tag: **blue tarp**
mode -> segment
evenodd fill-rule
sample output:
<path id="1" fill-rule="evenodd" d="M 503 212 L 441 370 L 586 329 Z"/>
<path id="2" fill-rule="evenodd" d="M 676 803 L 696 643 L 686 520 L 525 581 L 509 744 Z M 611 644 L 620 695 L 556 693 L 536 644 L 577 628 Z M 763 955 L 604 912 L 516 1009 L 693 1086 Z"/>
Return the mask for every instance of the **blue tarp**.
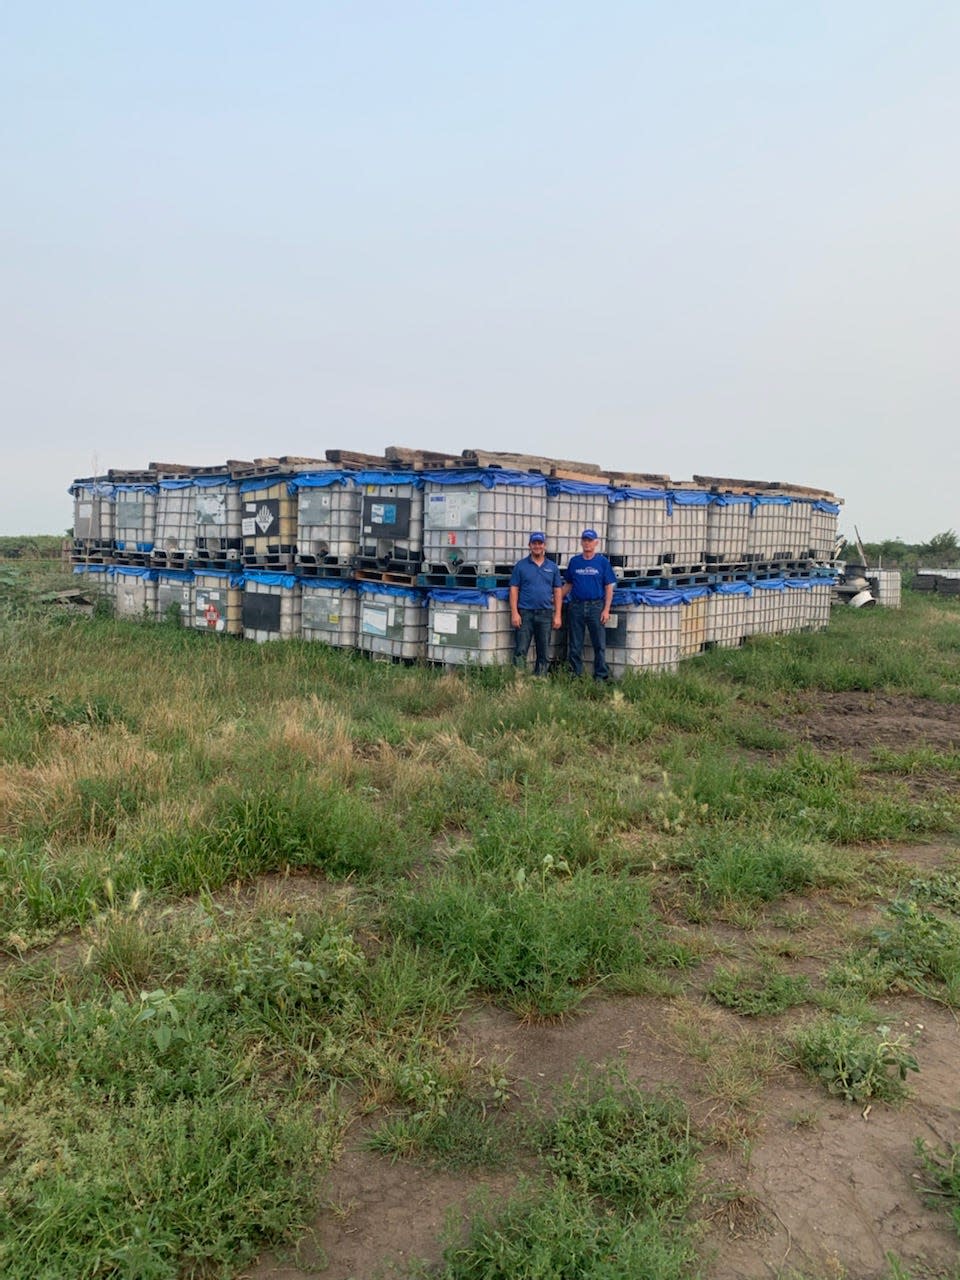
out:
<path id="1" fill-rule="evenodd" d="M 114 486 L 116 493 L 127 492 L 150 494 L 154 495 L 158 493 L 158 483 L 119 483 Z"/>
<path id="2" fill-rule="evenodd" d="M 812 504 L 814 510 L 834 515 L 839 515 L 840 511 L 840 506 L 825 500 L 819 499 Z"/>
<path id="3" fill-rule="evenodd" d="M 82 494 L 88 494 L 92 497 L 96 497 L 112 499 L 115 493 L 115 487 L 111 482 L 103 481 L 92 481 L 76 480 L 68 487 L 68 493 L 74 496 Z"/>
<path id="4" fill-rule="evenodd" d="M 111 576 L 117 575 L 127 577 L 135 577 L 144 579 L 150 581 L 156 581 L 157 575 L 157 571 L 153 569 L 141 567 L 114 565 L 109 567 L 109 572 Z"/>
<path id="5" fill-rule="evenodd" d="M 581 482 L 548 478 L 546 484 L 548 496 L 554 497 L 560 494 L 581 495 L 600 497 L 608 496 L 611 491 L 609 485 L 600 482 L 596 483 Z"/>
<path id="6" fill-rule="evenodd" d="M 784 591 L 786 585 L 784 579 L 775 578 L 773 579 L 756 581 L 753 585 L 755 590 L 771 590 Z"/>
<path id="7" fill-rule="evenodd" d="M 720 506 L 732 506 L 738 504 L 752 504 L 754 498 L 749 494 L 716 494 L 710 496 L 710 502 L 715 505 Z"/>
<path id="8" fill-rule="evenodd" d="M 228 585 L 234 588 L 242 587 L 243 579 L 243 574 L 234 570 L 230 570 L 214 568 L 197 568 L 195 571 L 195 576 L 210 576 L 229 580 Z"/>
<path id="9" fill-rule="evenodd" d="M 786 588 L 797 589 L 810 589 L 812 585 L 812 579 L 804 579 L 788 578 L 784 580 Z"/>
<path id="10" fill-rule="evenodd" d="M 163 579 L 186 582 L 192 582 L 194 578 L 194 572 L 190 570 L 158 568 L 155 571 L 158 580 Z"/>
<path id="11" fill-rule="evenodd" d="M 283 472 L 265 476 L 244 478 L 239 483 L 240 494 L 244 494 L 261 490 L 280 484 L 287 483 L 289 491 L 290 472 Z"/>
<path id="12" fill-rule="evenodd" d="M 610 488 L 608 495 L 608 500 L 612 505 L 626 500 L 658 500 L 666 502 L 668 495 L 665 490 L 634 488 Z"/>
<path id="13" fill-rule="evenodd" d="M 421 473 L 425 482 L 445 486 L 453 486 L 480 485 L 485 488 L 492 489 L 498 486 L 509 486 L 533 488 L 545 488 L 547 479 L 539 474 L 486 468 L 484 469 L 456 469 L 437 471 L 425 471 Z"/>
<path id="14" fill-rule="evenodd" d="M 709 594 L 710 590 L 709 586 L 705 585 L 678 588 L 686 604 L 694 600 L 703 598 Z"/>
<path id="15" fill-rule="evenodd" d="M 470 605 L 478 605 L 487 608 L 491 598 L 501 601 L 507 601 L 509 588 L 469 589 L 432 588 L 427 593 L 429 599 L 437 602 Z"/>
<path id="16" fill-rule="evenodd" d="M 612 602 L 614 606 L 625 606 L 629 605 L 653 607 L 672 607 L 682 605 L 684 601 L 683 591 L 676 590 L 637 588 L 621 588 L 614 591 Z"/>
<path id="17" fill-rule="evenodd" d="M 321 472 L 306 472 L 294 476 L 287 481 L 288 494 L 294 495 L 301 489 L 330 487 L 336 484 L 347 485 L 347 474 L 341 470 L 332 470 Z"/>
<path id="18" fill-rule="evenodd" d="M 392 472 L 384 470 L 368 470 L 348 473 L 350 479 L 358 486 L 408 485 L 420 490 L 423 486 L 423 473 L 417 472 Z"/>
<path id="19" fill-rule="evenodd" d="M 376 594 L 392 596 L 412 600 L 424 605 L 427 603 L 423 592 L 418 590 L 389 584 L 366 581 L 358 581 L 357 586 L 359 591 L 364 594 Z"/>
<path id="20" fill-rule="evenodd" d="M 358 584 L 350 579 L 303 577 L 299 579 L 304 590 L 314 589 L 335 590 L 346 591 L 350 590 L 354 591 L 358 590 Z"/>
<path id="21" fill-rule="evenodd" d="M 281 587 L 292 588 L 296 586 L 299 580 L 295 575 L 267 571 L 252 570 L 243 572 L 240 576 L 241 580 L 240 585 L 245 585 L 249 582 Z"/>
<path id="22" fill-rule="evenodd" d="M 676 505 L 685 506 L 705 506 L 709 505 L 711 499 L 711 495 L 704 491 L 693 491 L 683 490 L 681 491 L 669 491 L 669 497 Z"/>
<path id="23" fill-rule="evenodd" d="M 131 544 L 130 549 L 143 553 L 150 552 L 153 548 L 155 544 L 151 542 L 135 542 Z M 123 551 L 128 550 L 128 543 L 124 540 L 117 540 L 114 544 L 116 550 Z"/>
<path id="24" fill-rule="evenodd" d="M 791 498 L 784 495 L 773 496 L 763 495 L 754 495 L 751 500 L 754 509 L 759 506 L 769 506 L 773 505 L 782 506 L 791 506 L 792 502 Z"/>
<path id="25" fill-rule="evenodd" d="M 111 566 L 99 564 L 79 564 L 74 566 L 73 571 L 74 575 L 95 574 L 107 573 Z"/>
<path id="26" fill-rule="evenodd" d="M 728 583 L 718 583 L 713 588 L 718 594 L 751 596 L 753 592 L 752 586 L 746 582 L 732 582 Z"/>

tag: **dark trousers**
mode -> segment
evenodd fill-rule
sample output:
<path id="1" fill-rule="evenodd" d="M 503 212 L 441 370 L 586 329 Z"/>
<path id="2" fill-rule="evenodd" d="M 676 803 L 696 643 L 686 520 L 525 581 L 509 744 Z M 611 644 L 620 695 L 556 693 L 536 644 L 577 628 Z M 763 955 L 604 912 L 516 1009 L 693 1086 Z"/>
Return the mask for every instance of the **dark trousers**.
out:
<path id="1" fill-rule="evenodd" d="M 514 661 L 516 666 L 524 668 L 532 639 L 535 646 L 535 663 L 534 674 L 542 675 L 547 673 L 549 665 L 549 648 L 553 614 L 552 609 L 520 609 L 521 627 L 516 628 Z"/>
<path id="2" fill-rule="evenodd" d="M 603 600 L 587 601 L 571 600 L 568 605 L 568 661 L 571 672 L 578 677 L 583 672 L 583 648 L 585 631 L 589 633 L 594 656 L 594 676 L 598 679 L 607 679 L 609 675 L 605 657 L 605 628 L 599 619 L 603 609 Z"/>

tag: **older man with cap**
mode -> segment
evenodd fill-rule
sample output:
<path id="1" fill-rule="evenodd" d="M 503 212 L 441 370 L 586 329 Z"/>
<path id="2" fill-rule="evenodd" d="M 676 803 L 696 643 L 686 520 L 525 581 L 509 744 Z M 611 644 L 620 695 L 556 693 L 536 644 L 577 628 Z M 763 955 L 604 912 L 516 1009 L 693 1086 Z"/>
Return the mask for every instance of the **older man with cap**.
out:
<path id="1" fill-rule="evenodd" d="M 585 630 L 589 632 L 594 658 L 594 677 L 598 680 L 608 680 L 609 672 L 605 657 L 605 626 L 609 618 L 616 578 L 608 559 L 597 551 L 599 536 L 594 529 L 584 529 L 581 535 L 581 554 L 571 557 L 564 573 L 563 597 L 568 599 L 568 661 L 571 672 L 578 677 L 583 671 L 583 647 Z"/>
<path id="2" fill-rule="evenodd" d="M 539 676 L 547 674 L 549 662 L 549 643 L 551 629 L 559 629 L 561 625 L 562 581 L 556 563 L 545 557 L 545 534 L 535 530 L 528 539 L 529 554 L 514 565 L 509 586 L 509 600 L 512 624 L 516 630 L 514 665 L 525 669 L 531 638 L 535 645 L 535 661 L 534 674 Z"/>

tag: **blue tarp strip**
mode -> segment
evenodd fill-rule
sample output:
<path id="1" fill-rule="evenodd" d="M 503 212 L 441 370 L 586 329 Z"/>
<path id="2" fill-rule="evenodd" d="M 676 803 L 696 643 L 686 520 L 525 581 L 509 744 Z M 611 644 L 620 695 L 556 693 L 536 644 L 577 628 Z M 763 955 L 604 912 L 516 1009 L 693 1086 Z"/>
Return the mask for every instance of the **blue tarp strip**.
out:
<path id="1" fill-rule="evenodd" d="M 325 488 L 338 484 L 347 485 L 347 474 L 340 470 L 332 470 L 323 472 L 308 472 L 295 475 L 287 481 L 288 492 L 292 495 L 296 493 L 301 489 L 312 488 Z"/>
<path id="2" fill-rule="evenodd" d="M 355 592 L 358 588 L 357 583 L 348 579 L 326 578 L 300 578 L 303 590 L 317 589 L 346 591 L 351 590 Z"/>
<path id="3" fill-rule="evenodd" d="M 753 584 L 755 590 L 763 589 L 766 590 L 776 590 L 781 591 L 785 590 L 785 580 L 781 579 L 771 579 L 758 581 Z"/>
<path id="4" fill-rule="evenodd" d="M 414 589 L 387 584 L 367 581 L 361 581 L 356 584 L 360 592 L 364 594 L 377 594 L 409 599 L 425 605 L 426 601 L 423 592 Z"/>
<path id="5" fill-rule="evenodd" d="M 491 598 L 501 601 L 508 600 L 508 588 L 474 589 L 432 588 L 427 593 L 429 599 L 437 602 L 469 605 L 474 604 L 489 608 L 489 602 Z"/>
<path id="6" fill-rule="evenodd" d="M 812 583 L 812 579 L 804 579 L 788 578 L 784 580 L 786 587 L 793 589 L 810 589 Z"/>
<path id="7" fill-rule="evenodd" d="M 722 506 L 731 506 L 737 504 L 752 504 L 752 495 L 746 494 L 717 494 L 710 496 L 710 500 L 713 505 Z"/>
<path id="8" fill-rule="evenodd" d="M 222 579 L 229 579 L 228 586 L 237 588 L 242 587 L 243 577 L 242 573 L 232 570 L 212 568 L 203 568 L 194 570 L 195 577 L 214 577 Z"/>
<path id="9" fill-rule="evenodd" d="M 607 497 L 610 492 L 610 486 L 602 483 L 579 482 L 567 480 L 562 480 L 547 478 L 546 485 L 548 496 L 554 497 L 560 494 L 593 496 L 598 497 Z"/>
<path id="10" fill-rule="evenodd" d="M 731 583 L 720 583 L 715 585 L 714 590 L 719 594 L 751 596 L 753 593 L 751 585 L 745 582 L 733 582 Z"/>
<path id="11" fill-rule="evenodd" d="M 753 507 L 774 505 L 783 506 L 792 506 L 792 499 L 783 495 L 776 496 L 754 495 L 752 499 L 752 503 Z"/>
<path id="12" fill-rule="evenodd" d="M 239 488 L 241 495 L 262 490 L 281 484 L 287 484 L 289 489 L 290 473 L 283 473 L 260 477 L 249 477 L 239 481 Z"/>
<path id="13" fill-rule="evenodd" d="M 696 599 L 703 598 L 709 594 L 710 588 L 706 585 L 700 586 L 684 587 L 679 589 L 686 603 L 689 603 Z"/>
<path id="14" fill-rule="evenodd" d="M 155 581 L 157 576 L 157 571 L 153 569 L 130 566 L 121 566 L 115 565 L 109 567 L 108 571 L 111 576 L 137 577 L 151 581 Z"/>
<path id="15" fill-rule="evenodd" d="M 813 509 L 822 512 L 834 515 L 839 515 L 840 511 L 840 506 L 825 500 L 820 499 L 813 503 Z"/>
<path id="16" fill-rule="evenodd" d="M 85 565 L 80 564 L 74 566 L 73 572 L 75 575 L 108 573 L 110 566 L 105 565 L 97 565 L 93 564 Z"/>
<path id="17" fill-rule="evenodd" d="M 241 586 L 250 583 L 259 583 L 265 585 L 276 585 L 292 589 L 299 582 L 295 575 L 264 571 L 250 570 L 241 574 Z"/>
<path id="18" fill-rule="evenodd" d="M 683 592 L 676 590 L 654 589 L 615 589 L 612 602 L 614 606 L 637 605 L 652 607 L 669 607 L 678 606 L 684 603 Z"/>
<path id="19" fill-rule="evenodd" d="M 190 582 L 194 581 L 194 572 L 191 570 L 163 569 L 158 568 L 155 571 L 158 580 L 163 579 Z"/>
<path id="20" fill-rule="evenodd" d="M 498 486 L 508 486 L 534 488 L 545 488 L 547 479 L 540 474 L 494 469 L 453 469 L 440 471 L 426 471 L 421 473 L 425 482 L 443 486 L 453 486 L 480 485 L 485 488 L 492 489 Z"/>
<path id="21" fill-rule="evenodd" d="M 111 483 L 104 481 L 91 483 L 74 481 L 68 488 L 68 493 L 74 496 L 87 493 L 92 497 L 114 498 L 115 486 Z"/>
<path id="22" fill-rule="evenodd" d="M 608 501 L 612 504 L 627 500 L 658 500 L 666 502 L 667 496 L 666 491 L 662 490 L 635 488 L 610 488 L 608 495 Z"/>
<path id="23" fill-rule="evenodd" d="M 677 506 L 706 506 L 710 504 L 711 495 L 704 491 L 685 491 L 670 491 L 670 498 Z"/>
<path id="24" fill-rule="evenodd" d="M 155 483 L 119 483 L 114 486 L 117 493 L 128 492 L 150 494 L 156 495 L 158 491 L 158 485 Z"/>
<path id="25" fill-rule="evenodd" d="M 348 477 L 358 486 L 406 485 L 411 486 L 415 489 L 422 489 L 423 485 L 422 473 L 402 472 L 393 472 L 382 470 L 350 472 Z"/>

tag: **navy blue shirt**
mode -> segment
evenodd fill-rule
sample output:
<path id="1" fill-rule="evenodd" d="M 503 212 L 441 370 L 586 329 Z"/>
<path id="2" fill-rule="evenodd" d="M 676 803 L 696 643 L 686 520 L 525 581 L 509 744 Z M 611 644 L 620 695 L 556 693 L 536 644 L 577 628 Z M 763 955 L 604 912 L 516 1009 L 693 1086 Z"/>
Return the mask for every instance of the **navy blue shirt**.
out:
<path id="1" fill-rule="evenodd" d="M 608 559 L 601 554 L 596 553 L 588 559 L 581 555 L 573 556 L 569 561 L 564 575 L 566 580 L 573 587 L 567 599 L 575 601 L 600 601 L 604 599 L 606 585 L 616 584 L 616 578 Z"/>
<path id="2" fill-rule="evenodd" d="M 519 588 L 518 609 L 554 609 L 553 590 L 561 588 L 562 584 L 559 570 L 555 562 L 545 558 L 539 567 L 529 555 L 514 565 L 509 586 Z"/>

